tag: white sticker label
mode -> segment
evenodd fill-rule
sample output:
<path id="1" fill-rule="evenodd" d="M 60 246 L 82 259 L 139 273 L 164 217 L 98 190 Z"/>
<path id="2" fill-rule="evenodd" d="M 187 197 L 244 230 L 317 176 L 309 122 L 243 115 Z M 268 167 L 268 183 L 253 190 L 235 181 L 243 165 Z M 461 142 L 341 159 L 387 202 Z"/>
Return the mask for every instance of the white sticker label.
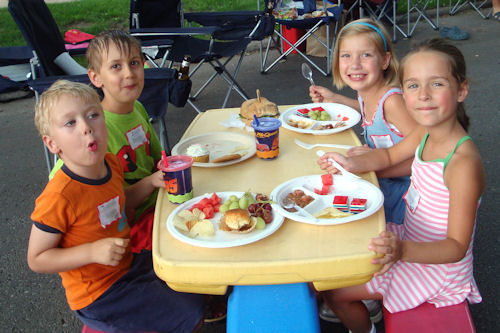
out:
<path id="1" fill-rule="evenodd" d="M 404 200 L 405 200 L 408 207 L 412 213 L 416 213 L 415 212 L 418 206 L 420 198 L 418 191 L 415 187 L 412 181 L 411 183 L 408 190 L 404 196 Z"/>
<path id="2" fill-rule="evenodd" d="M 112 223 L 117 220 L 121 218 L 121 215 L 119 202 L 119 198 L 118 196 L 98 206 L 99 216 L 100 221 L 103 228 L 105 228 Z"/>
<path id="3" fill-rule="evenodd" d="M 132 149 L 135 150 L 142 145 L 147 143 L 147 138 L 144 130 L 141 124 L 126 133 L 127 139 Z"/>
<path id="4" fill-rule="evenodd" d="M 372 140 L 374 144 L 375 148 L 388 148 L 393 146 L 394 144 L 390 135 L 388 134 L 386 135 L 371 135 L 370 137 Z"/>

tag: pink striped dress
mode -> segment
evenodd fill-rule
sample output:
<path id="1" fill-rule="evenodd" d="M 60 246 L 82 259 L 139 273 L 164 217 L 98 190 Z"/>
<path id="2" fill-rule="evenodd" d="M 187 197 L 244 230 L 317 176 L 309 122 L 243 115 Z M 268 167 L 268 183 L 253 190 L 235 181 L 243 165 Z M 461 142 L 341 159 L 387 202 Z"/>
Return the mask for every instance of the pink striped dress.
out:
<path id="1" fill-rule="evenodd" d="M 383 294 L 383 303 L 387 310 L 392 313 L 414 308 L 425 302 L 433 303 L 437 308 L 461 303 L 466 299 L 471 303 L 478 303 L 482 300 L 473 276 L 473 265 L 472 246 L 474 234 L 466 254 L 464 258 L 458 262 L 447 264 L 423 264 L 398 261 L 385 274 L 375 277 L 365 285 L 370 294 L 377 293 Z M 449 206 L 449 192 L 444 182 L 444 169 L 457 147 L 463 142 L 470 139 L 467 135 L 459 141 L 452 152 L 444 159 L 425 162 L 421 160 L 421 154 L 428 136 L 426 135 L 417 149 L 412 167 L 411 185 L 404 197 L 407 204 L 404 225 L 398 225 L 388 222 L 387 227 L 402 239 L 423 242 L 430 242 L 445 239 L 447 235 L 448 214 Z"/>

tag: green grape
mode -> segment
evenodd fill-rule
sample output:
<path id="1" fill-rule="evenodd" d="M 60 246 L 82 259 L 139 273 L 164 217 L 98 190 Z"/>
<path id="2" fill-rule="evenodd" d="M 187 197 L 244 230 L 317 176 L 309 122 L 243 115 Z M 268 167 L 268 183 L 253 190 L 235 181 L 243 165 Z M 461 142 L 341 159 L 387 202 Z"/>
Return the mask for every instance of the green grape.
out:
<path id="1" fill-rule="evenodd" d="M 238 201 L 238 197 L 236 195 L 232 195 L 229 197 L 229 201 L 234 202 Z"/>
<path id="2" fill-rule="evenodd" d="M 331 119 L 330 115 L 326 112 L 321 112 L 320 115 L 320 120 L 325 121 L 327 121 Z"/>
<path id="3" fill-rule="evenodd" d="M 228 210 L 229 210 L 229 205 L 224 204 L 219 207 L 219 212 L 223 214 Z"/>
<path id="4" fill-rule="evenodd" d="M 240 208 L 238 202 L 239 201 L 233 201 L 229 206 L 229 210 L 236 209 Z"/>
<path id="5" fill-rule="evenodd" d="M 255 202 L 255 200 L 252 194 L 253 193 L 247 192 L 243 195 L 246 197 L 248 201 L 248 205 L 249 205 Z"/>
<path id="6" fill-rule="evenodd" d="M 239 208 L 243 209 L 247 209 L 249 205 L 249 203 L 248 199 L 244 194 L 239 200 L 238 202 L 239 206 Z"/>
<path id="7" fill-rule="evenodd" d="M 260 217 L 257 217 L 257 222 L 255 228 L 258 229 L 264 229 L 266 225 L 264 219 Z"/>

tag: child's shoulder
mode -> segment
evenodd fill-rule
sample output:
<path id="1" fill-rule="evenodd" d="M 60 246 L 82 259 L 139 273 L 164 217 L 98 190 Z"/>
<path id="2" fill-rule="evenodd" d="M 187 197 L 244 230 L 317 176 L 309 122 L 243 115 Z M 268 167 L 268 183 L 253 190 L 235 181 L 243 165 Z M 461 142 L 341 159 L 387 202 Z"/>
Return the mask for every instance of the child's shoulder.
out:
<path id="1" fill-rule="evenodd" d="M 475 183 L 479 182 L 482 183 L 485 177 L 485 173 L 481 157 L 479 151 L 473 141 L 469 139 L 464 141 L 457 147 L 446 168 L 446 173 L 452 177 L 452 178 L 461 179 L 461 182 L 466 182 L 469 180 Z"/>

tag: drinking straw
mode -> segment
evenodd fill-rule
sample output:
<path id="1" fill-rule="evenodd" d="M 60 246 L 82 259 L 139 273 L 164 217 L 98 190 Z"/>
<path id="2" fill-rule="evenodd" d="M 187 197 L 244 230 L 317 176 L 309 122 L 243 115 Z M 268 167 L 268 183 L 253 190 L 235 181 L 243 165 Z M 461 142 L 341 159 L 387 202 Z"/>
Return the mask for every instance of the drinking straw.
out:
<path id="1" fill-rule="evenodd" d="M 168 166 L 168 162 L 167 157 L 165 150 L 162 150 L 162 154 L 164 163 L 163 164 L 165 168 Z"/>
<path id="2" fill-rule="evenodd" d="M 256 115 L 254 113 L 254 116 L 253 116 L 255 120 L 257 126 L 260 126 L 259 121 Z"/>

